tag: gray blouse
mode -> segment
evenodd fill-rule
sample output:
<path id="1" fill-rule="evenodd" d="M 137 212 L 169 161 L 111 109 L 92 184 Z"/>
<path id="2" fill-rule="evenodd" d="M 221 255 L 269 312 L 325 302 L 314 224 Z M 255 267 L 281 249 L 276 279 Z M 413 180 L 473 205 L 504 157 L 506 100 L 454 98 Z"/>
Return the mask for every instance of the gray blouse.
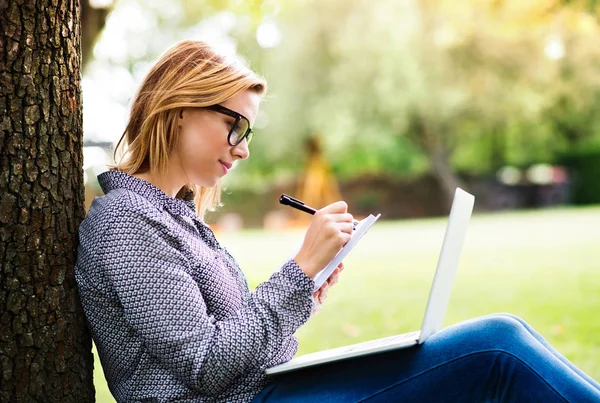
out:
<path id="1" fill-rule="evenodd" d="M 158 402 L 173 401 L 206 402 L 249 402 L 269 382 L 263 373 L 264 368 L 290 360 L 298 349 L 294 333 L 309 318 L 313 303 L 312 297 L 313 281 L 304 274 L 293 260 L 287 262 L 265 282 L 250 292 L 245 278 L 234 258 L 216 241 L 213 232 L 196 216 L 194 202 L 170 197 L 152 184 L 114 169 L 97 176 L 105 195 L 94 200 L 79 230 L 80 243 L 75 271 L 81 300 L 110 390 L 118 402 Z"/>

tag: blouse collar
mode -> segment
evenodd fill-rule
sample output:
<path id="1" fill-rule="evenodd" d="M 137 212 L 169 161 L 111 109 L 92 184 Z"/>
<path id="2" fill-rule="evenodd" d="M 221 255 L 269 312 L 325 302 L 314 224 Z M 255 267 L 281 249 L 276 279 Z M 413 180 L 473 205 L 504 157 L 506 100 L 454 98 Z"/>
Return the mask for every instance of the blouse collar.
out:
<path id="1" fill-rule="evenodd" d="M 170 197 L 160 189 L 147 181 L 134 177 L 122 171 L 116 170 L 109 170 L 98 175 L 98 181 L 104 193 L 107 194 L 114 189 L 124 189 L 129 190 L 145 198 L 161 210 L 166 209 L 172 214 L 191 217 L 197 217 L 195 212 L 196 208 L 194 200 L 187 200 Z"/>

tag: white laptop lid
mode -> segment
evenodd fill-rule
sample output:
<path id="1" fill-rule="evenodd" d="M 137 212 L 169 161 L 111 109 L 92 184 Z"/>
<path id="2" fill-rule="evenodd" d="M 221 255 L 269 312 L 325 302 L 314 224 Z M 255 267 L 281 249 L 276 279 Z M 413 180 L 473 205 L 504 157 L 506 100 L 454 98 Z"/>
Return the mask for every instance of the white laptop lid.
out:
<path id="1" fill-rule="evenodd" d="M 441 329 L 447 309 L 455 276 L 474 204 L 474 196 L 457 187 L 454 197 L 443 243 L 429 297 L 418 343 L 422 343 L 434 333 Z"/>

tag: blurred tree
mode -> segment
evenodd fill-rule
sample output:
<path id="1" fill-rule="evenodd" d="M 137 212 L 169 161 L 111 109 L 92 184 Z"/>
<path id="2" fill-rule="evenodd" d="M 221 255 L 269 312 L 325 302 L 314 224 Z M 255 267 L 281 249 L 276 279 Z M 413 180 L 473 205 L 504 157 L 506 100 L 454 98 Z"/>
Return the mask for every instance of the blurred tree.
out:
<path id="1" fill-rule="evenodd" d="M 0 363 L 2 374 L 0 402 L 89 402 L 94 400 L 91 342 L 83 312 L 78 302 L 74 271 L 78 227 L 84 215 L 82 155 L 81 62 L 81 42 L 80 7 L 78 2 L 56 2 L 51 0 L 9 1 L 0 2 L 0 51 L 2 58 L 0 65 L 0 182 L 0 303 L 2 307 L 0 331 Z"/>
<path id="2" fill-rule="evenodd" d="M 81 0 L 81 14 L 82 36 L 81 42 L 83 69 L 92 56 L 93 47 L 96 41 L 98 36 L 104 27 L 106 18 L 112 9 L 114 4 L 112 0 L 101 2 L 86 0 Z"/>
<path id="3" fill-rule="evenodd" d="M 600 57 L 592 39 L 598 36 L 598 25 L 585 13 L 569 8 L 549 12 L 552 1 L 520 3 L 489 1 L 457 3 L 453 1 L 379 1 L 376 6 L 364 0 L 354 0 L 321 2 L 307 0 L 287 6 L 277 18 L 284 38 L 278 48 L 264 50 L 262 65 L 271 84 L 271 99 L 264 106 L 270 124 L 257 139 L 253 159 L 248 164 L 266 172 L 299 167 L 297 151 L 305 136 L 315 130 L 323 131 L 325 149 L 339 175 L 354 175 L 365 172 L 412 173 L 428 169 L 434 173 L 449 196 L 460 182 L 454 173 L 456 169 L 482 173 L 492 171 L 507 163 L 523 164 L 552 160 L 556 152 L 569 145 L 552 122 L 554 100 L 566 96 L 573 101 L 573 112 L 591 109 L 599 87 L 595 67 Z M 589 130 L 578 135 L 582 137 L 597 135 L 595 131 Z"/>
<path id="4" fill-rule="evenodd" d="M 303 167 L 302 145 L 312 132 L 324 133 L 323 149 L 336 174 L 343 178 L 366 174 L 416 175 L 430 170 L 449 194 L 460 182 L 455 172 L 491 173 L 506 163 L 521 165 L 542 161 L 552 161 L 557 153 L 577 142 L 599 135 L 594 122 L 583 130 L 585 118 L 591 116 L 598 90 L 597 64 L 600 56 L 594 44 L 598 34 L 598 23 L 581 5 L 557 0 L 537 0 L 527 3 L 487 0 L 457 3 L 451 0 L 379 0 L 377 4 L 364 0 L 295 1 L 265 0 L 220 2 L 209 0 L 196 3 L 177 1 L 168 3 L 121 0 L 118 7 L 130 7 L 130 21 L 137 12 L 149 21 L 141 33 L 125 35 L 127 66 L 133 72 L 143 71 L 148 54 L 156 54 L 178 39 L 189 37 L 227 43 L 252 61 L 252 66 L 268 78 L 271 90 L 257 121 L 258 134 L 252 148 L 253 157 L 228 179 L 231 186 L 266 186 L 270 181 L 295 177 Z M 566 121 L 579 121 L 577 135 L 563 133 Z"/>

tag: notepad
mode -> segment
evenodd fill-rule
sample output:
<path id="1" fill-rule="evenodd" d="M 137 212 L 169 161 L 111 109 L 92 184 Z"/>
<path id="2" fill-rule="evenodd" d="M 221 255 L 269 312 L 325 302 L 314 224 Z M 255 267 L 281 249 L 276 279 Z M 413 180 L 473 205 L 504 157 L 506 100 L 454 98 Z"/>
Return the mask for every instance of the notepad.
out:
<path id="1" fill-rule="evenodd" d="M 360 221 L 354 230 L 351 239 L 340 250 L 329 263 L 326 267 L 317 274 L 314 279 L 315 285 L 315 291 L 319 289 L 323 284 L 331 275 L 335 269 L 357 244 L 370 228 L 377 220 L 381 214 L 374 216 L 372 214 Z"/>

